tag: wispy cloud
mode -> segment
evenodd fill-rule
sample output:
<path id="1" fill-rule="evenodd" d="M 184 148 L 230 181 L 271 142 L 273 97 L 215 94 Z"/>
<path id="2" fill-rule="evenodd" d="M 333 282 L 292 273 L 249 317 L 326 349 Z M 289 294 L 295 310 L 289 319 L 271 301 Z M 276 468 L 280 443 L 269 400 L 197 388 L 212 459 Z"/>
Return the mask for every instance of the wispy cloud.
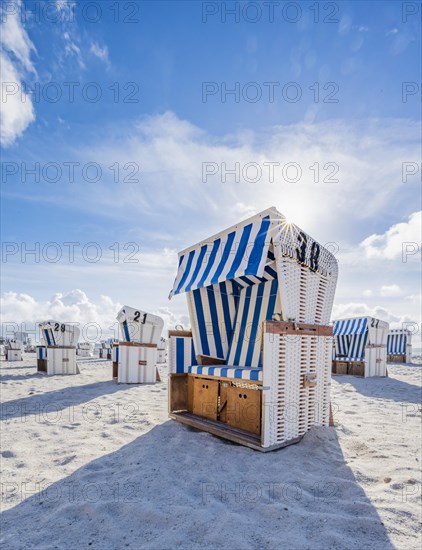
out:
<path id="1" fill-rule="evenodd" d="M 110 67 L 109 54 L 108 48 L 106 45 L 102 46 L 100 46 L 97 42 L 93 42 L 90 48 L 90 52 L 104 63 L 107 67 L 108 68 Z"/>
<path id="2" fill-rule="evenodd" d="M 0 56 L 0 100 L 2 107 L 2 115 L 0 121 L 0 128 L 1 144 L 6 147 L 12 145 L 24 132 L 31 122 L 35 121 L 35 112 L 31 98 L 23 89 L 23 77 L 28 74 L 36 75 L 36 71 L 31 59 L 31 53 L 36 52 L 35 48 L 21 22 L 22 1 L 18 0 L 15 4 L 16 9 L 11 12 L 6 11 L 6 6 L 2 3 L 0 10 L 2 17 L 0 40 L 1 47 Z"/>

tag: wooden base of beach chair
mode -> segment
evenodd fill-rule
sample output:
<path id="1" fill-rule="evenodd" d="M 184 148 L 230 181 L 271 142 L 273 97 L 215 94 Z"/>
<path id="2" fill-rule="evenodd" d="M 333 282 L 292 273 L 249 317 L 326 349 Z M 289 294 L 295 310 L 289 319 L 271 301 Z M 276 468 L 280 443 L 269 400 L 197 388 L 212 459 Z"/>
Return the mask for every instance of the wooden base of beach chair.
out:
<path id="1" fill-rule="evenodd" d="M 37 371 L 40 372 L 47 372 L 47 359 L 37 359 Z"/>
<path id="2" fill-rule="evenodd" d="M 224 426 L 225 431 L 229 427 L 257 436 L 261 436 L 261 419 L 262 393 L 256 384 L 249 384 L 245 381 L 239 381 L 184 374 L 176 375 L 172 374 L 170 378 L 170 413 L 176 412 L 186 412 L 199 419 L 213 420 Z"/>
<path id="3" fill-rule="evenodd" d="M 362 361 L 348 361 L 334 360 L 332 364 L 332 374 L 344 375 L 365 376 L 365 363 Z"/>
<path id="4" fill-rule="evenodd" d="M 401 363 L 405 363 L 406 361 L 406 356 L 404 355 L 393 354 L 389 354 L 388 356 L 387 354 L 387 360 L 388 362 Z"/>
<path id="5" fill-rule="evenodd" d="M 266 452 L 276 450 L 299 442 L 302 438 L 302 436 L 285 442 L 281 444 L 265 448 L 261 446 L 261 437 L 251 433 L 230 426 L 221 422 L 199 417 L 186 411 L 170 413 L 170 418 L 184 424 L 202 431 L 205 431 L 219 437 L 262 452 Z"/>
<path id="6" fill-rule="evenodd" d="M 118 376 L 118 362 L 113 362 L 112 365 L 112 378 L 117 378 Z"/>

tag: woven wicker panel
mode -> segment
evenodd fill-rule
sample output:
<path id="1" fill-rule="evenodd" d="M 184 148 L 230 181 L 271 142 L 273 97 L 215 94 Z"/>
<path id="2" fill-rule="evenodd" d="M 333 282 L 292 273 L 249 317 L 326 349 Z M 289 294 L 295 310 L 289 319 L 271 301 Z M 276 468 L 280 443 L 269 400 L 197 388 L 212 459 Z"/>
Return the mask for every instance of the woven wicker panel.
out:
<path id="1" fill-rule="evenodd" d="M 263 446 L 267 447 L 283 443 L 302 436 L 313 426 L 327 426 L 329 418 L 331 368 L 332 337 L 326 336 L 298 336 L 267 334 L 264 339 L 264 367 L 263 371 L 264 405 L 264 431 Z M 315 377 L 316 384 L 305 385 L 305 379 L 311 379 Z"/>
<path id="2" fill-rule="evenodd" d="M 337 270 L 328 275 L 312 270 L 308 267 L 297 262 L 295 259 L 285 256 L 278 259 L 277 264 L 277 270 L 280 283 L 280 288 L 282 307 L 282 315 L 284 320 L 293 319 L 297 322 L 323 324 L 327 325 L 330 320 L 331 313 L 337 279 Z"/>

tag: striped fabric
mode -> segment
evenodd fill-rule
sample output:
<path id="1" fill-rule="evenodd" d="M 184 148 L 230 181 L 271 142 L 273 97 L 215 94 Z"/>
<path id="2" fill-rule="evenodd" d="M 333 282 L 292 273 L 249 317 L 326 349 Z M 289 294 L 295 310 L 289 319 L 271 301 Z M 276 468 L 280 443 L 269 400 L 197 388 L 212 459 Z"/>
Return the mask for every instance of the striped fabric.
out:
<path id="1" fill-rule="evenodd" d="M 232 339 L 236 312 L 241 288 L 236 282 L 228 281 L 205 288 L 197 289 L 192 292 L 188 293 L 188 304 L 196 353 L 221 359 L 227 358 L 230 343 Z"/>
<path id="2" fill-rule="evenodd" d="M 405 355 L 407 350 L 407 334 L 403 332 L 393 333 L 388 334 L 387 341 L 387 354 Z"/>
<path id="3" fill-rule="evenodd" d="M 368 322 L 367 318 L 358 318 L 354 319 L 348 319 L 336 321 L 334 323 L 333 335 L 335 336 L 356 335 L 360 335 L 365 333 L 368 327 Z"/>
<path id="4" fill-rule="evenodd" d="M 193 339 L 189 337 L 181 337 L 177 336 L 175 337 L 171 337 L 170 341 L 172 346 L 175 345 L 175 355 L 176 361 L 169 366 L 173 367 L 171 372 L 180 373 L 184 373 L 188 372 L 189 367 L 197 364 L 195 351 L 194 346 Z"/>
<path id="5" fill-rule="evenodd" d="M 224 378 L 229 378 L 253 381 L 262 381 L 262 369 L 244 368 L 238 368 L 231 366 L 191 366 L 188 370 L 189 373 L 194 374 L 219 377 Z"/>
<path id="6" fill-rule="evenodd" d="M 368 338 L 368 322 L 367 318 L 359 318 L 355 319 L 350 319 L 335 321 L 333 333 L 336 351 L 336 360 L 355 361 L 360 361 L 364 360 L 365 354 L 365 348 Z"/>
<path id="7" fill-rule="evenodd" d="M 179 260 L 178 271 L 170 297 L 177 294 L 216 285 L 222 282 L 245 277 L 263 276 L 269 244 L 267 236 L 270 226 L 270 215 L 262 216 L 257 216 L 252 222 L 240 224 L 222 233 L 214 240 L 203 242 L 181 253 Z"/>
<path id="8" fill-rule="evenodd" d="M 341 360 L 345 357 L 349 357 L 348 361 L 349 360 L 358 360 L 356 361 L 364 360 L 365 352 L 365 347 L 367 342 L 368 336 L 368 331 L 363 334 L 355 335 L 344 335 L 335 337 L 336 355 L 336 360 Z"/>
<path id="9" fill-rule="evenodd" d="M 273 280 L 247 287 L 241 291 L 238 306 L 236 313 L 235 327 L 227 359 L 228 365 L 258 368 L 262 367 L 262 353 L 261 349 L 262 333 L 262 324 L 264 320 L 271 320 L 275 312 L 280 312 L 281 308 L 280 299 L 278 291 L 278 279 Z"/>
<path id="10" fill-rule="evenodd" d="M 48 347 L 57 345 L 56 344 L 56 343 L 53 330 L 51 328 L 47 329 L 43 329 L 42 331 L 44 338 L 45 341 Z"/>
<path id="11" fill-rule="evenodd" d="M 37 349 L 37 359 L 42 360 L 48 359 L 47 358 L 47 349 L 46 347 L 38 346 Z"/>

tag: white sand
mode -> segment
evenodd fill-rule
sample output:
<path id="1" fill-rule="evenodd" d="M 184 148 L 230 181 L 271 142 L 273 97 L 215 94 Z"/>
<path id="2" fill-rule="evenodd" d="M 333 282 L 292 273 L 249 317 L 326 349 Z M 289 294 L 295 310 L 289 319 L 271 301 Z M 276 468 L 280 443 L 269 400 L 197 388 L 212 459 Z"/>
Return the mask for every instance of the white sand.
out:
<path id="1" fill-rule="evenodd" d="M 421 366 L 389 366 L 390 379 L 365 379 L 342 376 L 333 378 L 333 396 L 336 427 L 309 432 L 301 443 L 265 455 L 167 420 L 166 369 L 161 369 L 163 383 L 147 386 L 117 385 L 111 378 L 111 361 L 81 362 L 81 375 L 65 377 L 36 374 L 35 354 L 26 354 L 23 363 L 1 362 L 2 386 L 2 495 L 3 519 L 1 541 L 6 549 L 29 548 L 174 549 L 224 548 L 237 549 L 420 549 L 421 461 Z"/>

